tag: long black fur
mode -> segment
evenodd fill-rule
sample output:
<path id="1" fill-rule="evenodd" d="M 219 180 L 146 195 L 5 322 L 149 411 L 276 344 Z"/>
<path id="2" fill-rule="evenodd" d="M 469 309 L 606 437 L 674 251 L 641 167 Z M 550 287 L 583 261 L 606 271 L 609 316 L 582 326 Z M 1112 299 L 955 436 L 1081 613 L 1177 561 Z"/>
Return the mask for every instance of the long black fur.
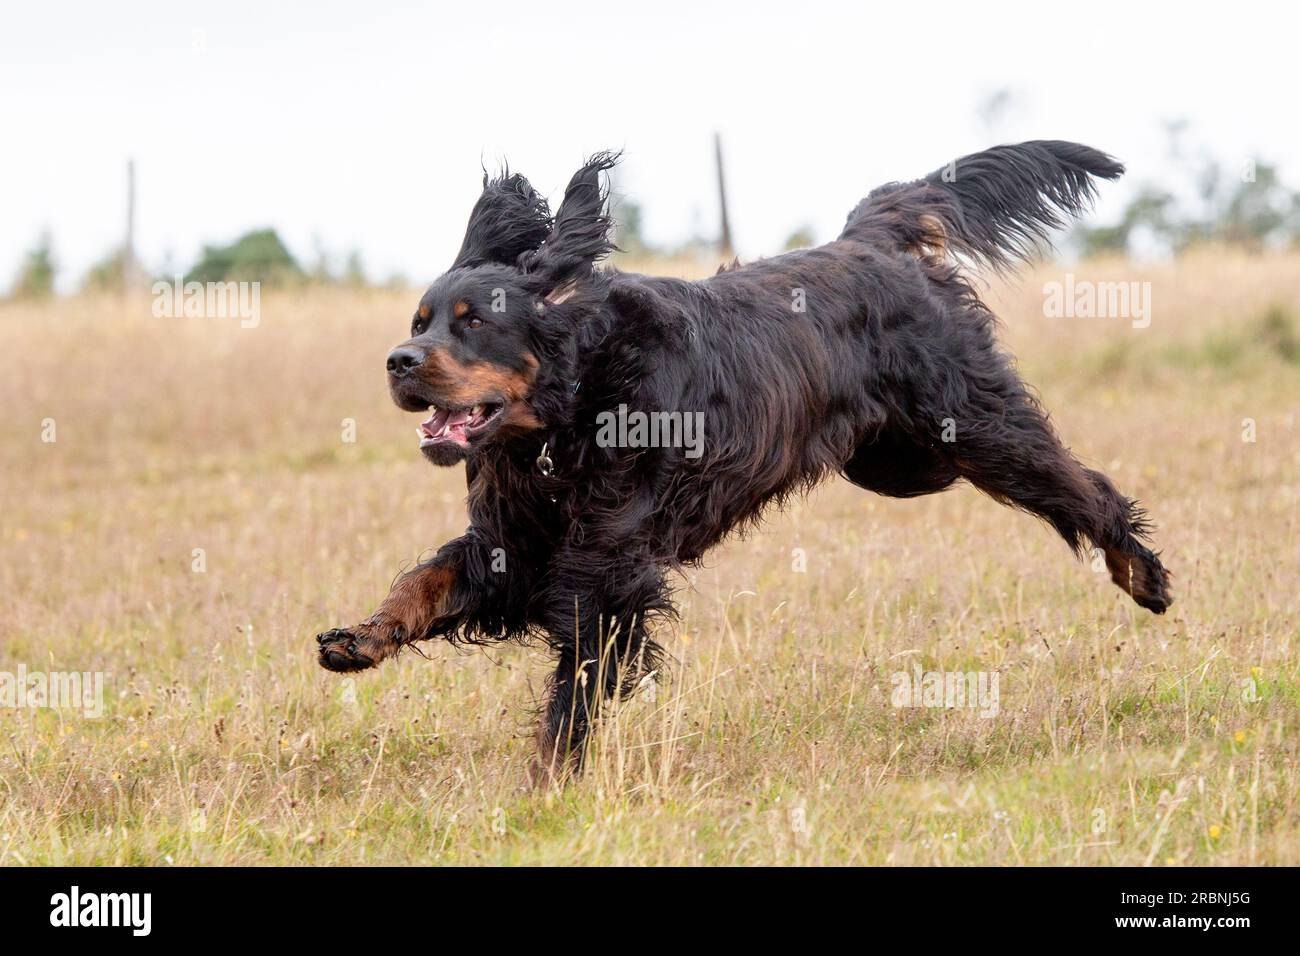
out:
<path id="1" fill-rule="evenodd" d="M 759 520 L 765 509 L 837 472 L 865 489 L 901 498 L 933 493 L 963 477 L 998 500 L 1043 518 L 1075 549 L 1100 548 L 1115 582 L 1143 606 L 1160 614 L 1170 603 L 1166 571 L 1146 543 L 1143 513 L 1103 475 L 1080 464 L 1061 443 L 1038 403 L 994 338 L 995 321 L 956 260 L 1005 267 L 1028 256 L 1053 228 L 1088 205 L 1095 178 L 1114 179 L 1123 169 L 1103 153 L 1071 143 L 1040 142 L 991 148 L 921 180 L 878 188 L 854 210 L 837 241 L 732 268 L 697 283 L 592 268 L 612 247 L 602 174 L 616 159 L 600 153 L 574 175 L 554 220 L 519 176 L 489 184 L 456 266 L 429 287 L 402 352 L 421 362 L 389 377 L 401 407 L 490 399 L 510 383 L 528 383 L 527 395 L 506 404 L 505 423 L 462 450 L 438 451 L 466 459 L 471 528 L 410 574 L 366 624 L 321 635 L 321 661 L 333 670 L 365 667 L 405 643 L 437 636 L 473 642 L 543 638 L 558 656 L 539 734 L 541 765 L 553 770 L 577 754 L 600 700 L 629 689 L 661 665 L 651 624 L 672 612 L 669 572 L 698 560 L 725 536 Z M 601 447 L 597 417 L 622 405 L 633 411 L 703 413 L 704 439 L 699 458 L 680 448 Z M 485 304 L 502 291 L 505 311 L 488 313 Z M 496 212 L 519 209 L 517 228 Z"/>
<path id="2" fill-rule="evenodd" d="M 508 168 L 491 180 L 485 171 L 483 179 L 483 192 L 471 212 L 463 244 L 453 262 L 452 269 L 469 268 L 493 262 L 512 262 L 524 253 L 537 248 L 550 233 L 553 223 L 548 204 L 522 175 L 508 173 Z"/>

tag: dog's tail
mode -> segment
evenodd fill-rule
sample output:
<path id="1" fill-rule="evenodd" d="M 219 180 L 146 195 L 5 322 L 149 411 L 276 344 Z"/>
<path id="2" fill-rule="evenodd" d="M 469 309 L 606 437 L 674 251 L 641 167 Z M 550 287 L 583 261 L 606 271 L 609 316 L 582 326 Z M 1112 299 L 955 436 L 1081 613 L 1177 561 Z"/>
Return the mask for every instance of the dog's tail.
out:
<path id="1" fill-rule="evenodd" d="M 1064 141 L 1035 141 L 999 146 L 957 160 L 920 180 L 907 183 L 892 183 L 875 189 L 852 211 L 840 237 L 940 259 L 948 253 L 1001 270 L 1033 257 L 1039 247 L 1048 243 L 1048 234 L 1087 209 L 1095 195 L 1094 177 L 1115 181 L 1125 168 L 1108 155 L 1086 146 Z"/>

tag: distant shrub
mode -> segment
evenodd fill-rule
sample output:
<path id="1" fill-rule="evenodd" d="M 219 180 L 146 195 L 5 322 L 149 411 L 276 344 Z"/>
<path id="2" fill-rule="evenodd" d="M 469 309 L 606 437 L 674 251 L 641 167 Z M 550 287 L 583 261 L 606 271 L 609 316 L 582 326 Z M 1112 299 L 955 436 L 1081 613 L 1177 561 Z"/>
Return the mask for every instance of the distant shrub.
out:
<path id="1" fill-rule="evenodd" d="M 43 299 L 53 295 L 57 267 L 53 257 L 51 236 L 47 233 L 41 236 L 35 246 L 27 253 L 11 288 L 10 297 L 16 299 Z"/>
<path id="2" fill-rule="evenodd" d="M 345 263 L 342 280 L 345 285 L 356 288 L 366 287 L 369 283 L 359 251 L 353 250 L 349 255 Z"/>
<path id="3" fill-rule="evenodd" d="M 618 249 L 625 253 L 636 256 L 643 256 L 654 251 L 645 238 L 643 232 L 643 217 L 641 205 L 624 196 L 618 196 L 615 206 L 615 241 Z"/>
<path id="4" fill-rule="evenodd" d="M 789 251 L 813 247 L 816 243 L 811 227 L 807 226 L 802 226 L 791 233 L 787 238 L 784 244 L 784 250 Z"/>
<path id="5" fill-rule="evenodd" d="M 82 281 L 82 290 L 94 292 L 119 292 L 124 288 L 125 257 L 120 247 L 111 252 L 88 269 Z"/>
<path id="6" fill-rule="evenodd" d="M 1300 364 L 1300 328 L 1295 316 L 1284 306 L 1276 303 L 1249 321 L 1216 331 L 1197 343 L 1173 343 L 1163 351 L 1163 357 L 1171 365 L 1188 369 L 1211 368 L 1223 371 L 1233 371 L 1251 363 L 1281 361 L 1290 364 Z"/>
<path id="7" fill-rule="evenodd" d="M 1199 355 L 1192 356 L 1194 364 L 1224 370 L 1233 368 L 1240 363 L 1247 351 L 1247 342 L 1244 337 L 1238 334 L 1220 334 L 1210 336 L 1203 342 Z"/>
<path id="8" fill-rule="evenodd" d="M 301 281 L 305 276 L 302 269 L 287 249 L 274 229 L 268 228 L 247 233 L 228 246 L 205 246 L 200 260 L 185 277 L 185 282 L 257 281 L 270 285 Z"/>
<path id="9" fill-rule="evenodd" d="M 1186 182 L 1142 183 L 1116 224 L 1097 227 L 1082 226 L 1075 230 L 1074 238 L 1084 255 L 1123 254 L 1150 242 L 1176 254 L 1196 245 L 1210 243 L 1237 246 L 1254 251 L 1300 244 L 1300 194 L 1289 188 L 1274 165 L 1254 158 L 1237 168 L 1226 168 L 1206 150 L 1190 156 L 1183 139 L 1188 124 L 1177 121 L 1167 124 L 1169 162 L 1172 168 L 1183 171 Z"/>
<path id="10" fill-rule="evenodd" d="M 1280 304 L 1275 304 L 1256 320 L 1255 327 L 1260 342 L 1272 352 L 1285 361 L 1293 364 L 1300 363 L 1300 334 L 1297 330 L 1297 323 L 1293 314 Z"/>

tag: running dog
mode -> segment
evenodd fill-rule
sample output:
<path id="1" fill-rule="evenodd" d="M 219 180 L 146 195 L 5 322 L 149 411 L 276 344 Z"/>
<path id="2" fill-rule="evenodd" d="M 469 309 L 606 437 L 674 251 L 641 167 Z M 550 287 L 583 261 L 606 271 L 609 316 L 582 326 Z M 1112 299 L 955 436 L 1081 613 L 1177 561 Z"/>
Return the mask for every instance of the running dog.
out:
<path id="1" fill-rule="evenodd" d="M 1104 475 L 1073 458 L 995 337 L 995 320 L 963 272 L 969 265 L 1005 269 L 1031 257 L 1047 235 L 1091 203 L 1096 179 L 1115 180 L 1124 168 L 1102 152 L 1070 142 L 1041 141 L 998 147 L 960 159 L 923 179 L 879 187 L 853 209 L 839 238 L 822 246 L 723 269 L 701 282 L 623 273 L 595 266 L 614 249 L 603 174 L 617 162 L 612 154 L 595 155 L 574 175 L 555 214 L 525 178 L 507 172 L 485 182 L 455 262 L 424 292 L 407 339 L 386 358 L 388 383 L 397 406 L 423 415 L 418 446 L 434 466 L 467 465 L 469 529 L 400 577 L 372 617 L 318 635 L 320 664 L 334 672 L 368 669 L 413 643 L 439 637 L 469 643 L 541 639 L 558 658 L 542 708 L 535 773 L 552 779 L 580 766 L 586 734 L 602 702 L 631 691 L 662 665 L 652 626 L 672 612 L 670 572 L 698 561 L 726 536 L 757 522 L 766 509 L 836 473 L 875 493 L 903 498 L 935 493 L 963 478 L 996 500 L 1045 519 L 1076 552 L 1100 548 L 1113 581 L 1143 608 L 1162 614 L 1171 603 L 1168 574 L 1147 543 L 1145 514 Z M 698 416 L 701 440 L 691 448 L 621 429 L 615 442 L 600 422 L 614 412 Z"/>

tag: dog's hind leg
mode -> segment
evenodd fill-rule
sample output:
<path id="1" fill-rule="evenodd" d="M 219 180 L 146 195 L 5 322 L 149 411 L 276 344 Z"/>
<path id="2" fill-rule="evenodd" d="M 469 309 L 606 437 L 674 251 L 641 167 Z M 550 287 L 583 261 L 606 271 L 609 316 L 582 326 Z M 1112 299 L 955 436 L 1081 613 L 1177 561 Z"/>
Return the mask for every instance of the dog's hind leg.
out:
<path id="1" fill-rule="evenodd" d="M 1017 384 L 1015 390 L 987 410 L 954 417 L 953 460 L 960 474 L 996 500 L 1039 516 L 1051 524 L 1078 554 L 1090 542 L 1102 551 L 1112 580 L 1141 606 L 1160 614 L 1172 603 L 1168 574 L 1157 556 L 1143 541 L 1149 530 L 1143 513 L 1134 501 L 1120 494 L 1107 476 L 1082 465 L 1061 442 L 1038 404 Z"/>

